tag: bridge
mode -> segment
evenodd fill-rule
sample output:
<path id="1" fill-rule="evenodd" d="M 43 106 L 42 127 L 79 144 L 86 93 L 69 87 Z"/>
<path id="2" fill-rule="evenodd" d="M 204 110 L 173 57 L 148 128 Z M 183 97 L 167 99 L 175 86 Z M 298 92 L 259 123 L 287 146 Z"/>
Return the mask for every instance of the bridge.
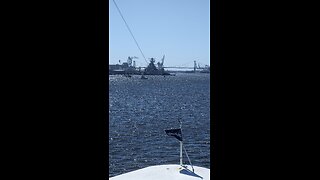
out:
<path id="1" fill-rule="evenodd" d="M 173 66 L 171 67 L 162 67 L 165 68 L 170 68 L 183 69 L 195 69 L 195 67 L 181 67 L 177 66 Z M 196 67 L 196 69 L 207 69 L 204 67 Z"/>

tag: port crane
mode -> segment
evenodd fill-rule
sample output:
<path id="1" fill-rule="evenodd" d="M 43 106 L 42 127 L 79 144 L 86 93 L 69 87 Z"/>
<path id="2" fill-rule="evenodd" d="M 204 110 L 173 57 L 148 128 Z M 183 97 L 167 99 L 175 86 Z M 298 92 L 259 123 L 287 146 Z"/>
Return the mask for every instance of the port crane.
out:
<path id="1" fill-rule="evenodd" d="M 132 60 L 134 59 L 138 59 L 138 57 L 134 56 L 130 57 L 130 55 L 127 60 L 128 66 L 130 67 L 134 66 L 132 67 L 135 67 L 135 61 Z M 133 62 L 133 66 L 132 64 Z"/>
<path id="2" fill-rule="evenodd" d="M 161 60 L 161 64 L 159 61 L 157 64 L 159 69 L 162 69 L 163 67 L 165 56 L 164 54 L 162 59 Z"/>

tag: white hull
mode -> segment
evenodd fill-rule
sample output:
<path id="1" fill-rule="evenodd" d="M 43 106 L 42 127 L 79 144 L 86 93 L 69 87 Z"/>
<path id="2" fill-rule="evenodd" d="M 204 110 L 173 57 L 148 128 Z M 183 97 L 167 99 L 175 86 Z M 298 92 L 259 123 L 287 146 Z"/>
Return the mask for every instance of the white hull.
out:
<path id="1" fill-rule="evenodd" d="M 192 170 L 191 166 L 187 166 L 187 168 L 185 168 L 179 165 L 158 165 L 156 166 L 152 166 L 141 169 L 123 174 L 113 177 L 109 178 L 109 180 L 210 180 L 210 169 L 205 168 L 196 166 L 193 166 L 194 170 L 194 172 L 192 172 Z"/>

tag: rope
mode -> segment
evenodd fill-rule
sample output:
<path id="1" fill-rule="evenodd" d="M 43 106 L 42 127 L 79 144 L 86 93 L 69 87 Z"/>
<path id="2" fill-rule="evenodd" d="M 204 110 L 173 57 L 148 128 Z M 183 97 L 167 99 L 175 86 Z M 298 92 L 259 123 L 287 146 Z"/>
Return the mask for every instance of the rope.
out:
<path id="1" fill-rule="evenodd" d="M 187 157 L 192 168 L 192 169 L 194 173 L 194 169 L 190 159 L 184 146 L 183 144 L 183 147 L 185 151 Z"/>
<path id="2" fill-rule="evenodd" d="M 120 10 L 115 1 L 116 0 L 113 0 L 113 1 L 115 5 L 123 20 L 126 26 L 134 40 L 137 46 L 145 60 L 147 64 L 148 64 L 148 63 L 140 47 L 133 34 L 124 18 Z"/>

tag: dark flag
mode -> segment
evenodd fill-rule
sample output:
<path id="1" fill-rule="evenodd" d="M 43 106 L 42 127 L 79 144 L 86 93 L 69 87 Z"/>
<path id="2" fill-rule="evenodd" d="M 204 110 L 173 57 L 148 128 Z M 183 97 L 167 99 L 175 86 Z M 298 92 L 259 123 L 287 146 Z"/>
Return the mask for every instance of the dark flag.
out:
<path id="1" fill-rule="evenodd" d="M 168 129 L 170 130 L 165 130 L 165 131 L 167 135 L 176 137 L 179 141 L 182 141 L 182 134 L 181 129 Z"/>

